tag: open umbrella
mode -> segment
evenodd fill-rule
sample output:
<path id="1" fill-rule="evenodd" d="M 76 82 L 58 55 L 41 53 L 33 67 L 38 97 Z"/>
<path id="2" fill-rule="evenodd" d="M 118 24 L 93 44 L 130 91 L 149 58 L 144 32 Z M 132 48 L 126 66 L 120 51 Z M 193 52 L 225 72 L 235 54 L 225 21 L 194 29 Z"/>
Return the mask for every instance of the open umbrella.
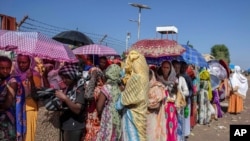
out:
<path id="1" fill-rule="evenodd" d="M 77 55 L 86 55 L 88 54 L 93 55 L 91 54 L 96 55 L 118 55 L 118 53 L 112 48 L 107 46 L 96 44 L 90 44 L 92 45 L 87 45 L 81 46 L 75 49 L 73 49 L 73 53 Z"/>
<path id="2" fill-rule="evenodd" d="M 88 36 L 81 32 L 72 30 L 68 30 L 70 31 L 64 31 L 54 36 L 53 39 L 63 43 L 72 45 L 76 46 L 80 46 L 92 44 L 94 43 Z"/>
<path id="3" fill-rule="evenodd" d="M 200 53 L 195 49 L 187 45 L 182 45 L 185 49 L 186 51 L 182 54 L 181 55 L 181 56 L 185 62 L 190 63 L 188 64 L 193 64 L 197 66 L 204 67 L 208 67 L 208 65 L 205 59 L 202 55 L 201 53 Z"/>
<path id="4" fill-rule="evenodd" d="M 210 74 L 214 75 L 220 79 L 221 80 L 222 80 L 228 77 L 228 73 L 227 71 L 222 64 L 220 64 L 219 60 L 212 60 L 208 61 L 208 63 Z"/>
<path id="5" fill-rule="evenodd" d="M 145 39 L 143 40 L 137 41 L 137 42 L 133 44 L 131 48 L 128 50 L 136 50 L 145 56 L 145 57 L 156 58 L 170 56 L 177 56 L 182 54 L 185 50 L 185 48 L 184 48 L 175 41 L 174 40 L 160 39 Z"/>
<path id="6" fill-rule="evenodd" d="M 73 62 L 77 61 L 77 60 L 71 49 L 66 45 L 65 45 L 46 36 L 41 33 L 37 32 L 23 32 L 4 30 L 0 30 L 0 49 L 8 51 L 12 50 L 17 53 L 20 54 L 28 55 L 41 58 L 54 60 L 58 61 Z"/>

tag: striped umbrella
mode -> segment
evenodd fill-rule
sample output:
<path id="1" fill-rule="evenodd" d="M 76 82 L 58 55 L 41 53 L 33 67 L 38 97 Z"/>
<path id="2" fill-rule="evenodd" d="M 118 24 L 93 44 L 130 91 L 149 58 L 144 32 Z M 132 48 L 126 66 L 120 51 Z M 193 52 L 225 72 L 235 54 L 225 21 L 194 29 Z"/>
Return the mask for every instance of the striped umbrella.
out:
<path id="1" fill-rule="evenodd" d="M 96 55 L 118 55 L 118 53 L 112 48 L 107 46 L 96 44 L 89 44 L 91 45 L 86 45 L 79 47 L 75 49 L 73 49 L 73 53 L 77 55 L 86 55 L 88 54 L 93 55 L 91 54 Z"/>
<path id="2" fill-rule="evenodd" d="M 193 64 L 197 66 L 204 67 L 208 67 L 208 64 L 204 58 L 201 53 L 199 53 L 196 49 L 192 48 L 187 45 L 182 45 L 186 50 L 182 55 L 181 53 L 181 58 L 182 56 L 183 60 L 190 64 Z"/>
<path id="3" fill-rule="evenodd" d="M 4 30 L 0 30 L 0 49 L 8 51 L 12 50 L 18 54 L 28 55 L 45 59 L 49 59 L 59 61 L 72 62 L 76 62 L 77 60 L 71 49 L 66 45 L 52 39 L 41 33 L 37 32 L 24 32 L 14 31 Z"/>

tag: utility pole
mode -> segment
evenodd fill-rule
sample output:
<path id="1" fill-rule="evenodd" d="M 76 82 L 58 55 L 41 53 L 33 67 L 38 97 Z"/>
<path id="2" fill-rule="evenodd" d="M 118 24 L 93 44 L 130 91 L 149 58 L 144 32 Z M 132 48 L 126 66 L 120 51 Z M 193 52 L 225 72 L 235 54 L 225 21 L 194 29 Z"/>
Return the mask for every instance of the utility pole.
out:
<path id="1" fill-rule="evenodd" d="M 131 36 L 131 34 L 132 33 L 128 32 L 126 38 L 126 53 L 128 50 L 128 42 Z"/>
<path id="2" fill-rule="evenodd" d="M 141 10 L 144 9 L 152 9 L 148 6 L 143 4 L 131 3 L 128 4 L 139 9 L 139 14 L 138 12 L 139 16 L 138 14 L 138 20 L 134 22 L 137 22 L 138 26 L 137 36 L 137 40 L 141 39 L 140 38 L 140 33 L 141 19 Z M 135 20 L 131 20 L 129 21 L 133 21 Z"/>
<path id="3" fill-rule="evenodd" d="M 17 31 L 19 31 L 19 29 L 21 26 L 25 21 L 26 20 L 28 19 L 28 15 L 24 16 L 24 17 L 19 23 L 15 23 L 17 24 Z"/>

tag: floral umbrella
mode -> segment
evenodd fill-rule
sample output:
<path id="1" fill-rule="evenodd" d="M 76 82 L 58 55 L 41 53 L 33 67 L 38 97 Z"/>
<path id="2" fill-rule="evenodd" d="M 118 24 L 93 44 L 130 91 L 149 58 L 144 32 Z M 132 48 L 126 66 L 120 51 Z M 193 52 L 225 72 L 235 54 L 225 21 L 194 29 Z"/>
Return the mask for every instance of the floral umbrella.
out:
<path id="1" fill-rule="evenodd" d="M 49 59 L 59 61 L 71 62 L 75 62 L 78 60 L 77 59 L 71 49 L 66 45 L 52 39 L 38 32 L 23 32 L 4 30 L 0 30 L 0 49 L 3 50 L 9 51 L 11 50 L 17 53 L 17 54 L 21 54 L 28 55 L 45 59 Z"/>
<path id="2" fill-rule="evenodd" d="M 168 56 L 178 56 L 182 54 L 185 50 L 185 48 L 184 48 L 175 41 L 174 40 L 160 39 L 145 39 L 143 40 L 137 41 L 136 43 L 132 45 L 132 47 L 128 50 L 136 50 L 145 56 L 145 57 L 156 58 Z"/>

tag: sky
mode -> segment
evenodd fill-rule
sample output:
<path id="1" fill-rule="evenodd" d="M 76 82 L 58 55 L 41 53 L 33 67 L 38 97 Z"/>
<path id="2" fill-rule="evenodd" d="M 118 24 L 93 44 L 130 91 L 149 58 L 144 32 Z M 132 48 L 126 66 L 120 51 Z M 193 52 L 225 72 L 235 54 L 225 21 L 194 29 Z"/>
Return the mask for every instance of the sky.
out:
<path id="1" fill-rule="evenodd" d="M 230 54 L 231 63 L 239 66 L 244 69 L 250 68 L 250 47 L 248 41 L 250 41 L 250 1 L 246 0 L 175 0 L 104 0 L 35 0 L 0 0 L 0 14 L 5 14 L 16 18 L 17 22 L 21 21 L 25 15 L 42 22 L 60 27 L 64 27 L 70 29 L 77 29 L 84 32 L 93 33 L 103 35 L 107 34 L 108 36 L 125 42 L 127 33 L 131 32 L 131 37 L 129 40 L 129 44 L 134 44 L 137 40 L 137 23 L 129 21 L 129 19 L 138 20 L 139 9 L 128 4 L 131 3 L 145 4 L 152 9 L 142 9 L 141 14 L 140 39 L 148 39 L 159 38 L 162 36 L 155 31 L 157 26 L 175 25 L 178 29 L 177 41 L 181 44 L 185 44 L 188 42 L 201 53 L 210 53 L 211 47 L 217 44 L 225 44 L 229 50 Z M 117 52 L 122 52 L 126 48 L 116 48 Z"/>

